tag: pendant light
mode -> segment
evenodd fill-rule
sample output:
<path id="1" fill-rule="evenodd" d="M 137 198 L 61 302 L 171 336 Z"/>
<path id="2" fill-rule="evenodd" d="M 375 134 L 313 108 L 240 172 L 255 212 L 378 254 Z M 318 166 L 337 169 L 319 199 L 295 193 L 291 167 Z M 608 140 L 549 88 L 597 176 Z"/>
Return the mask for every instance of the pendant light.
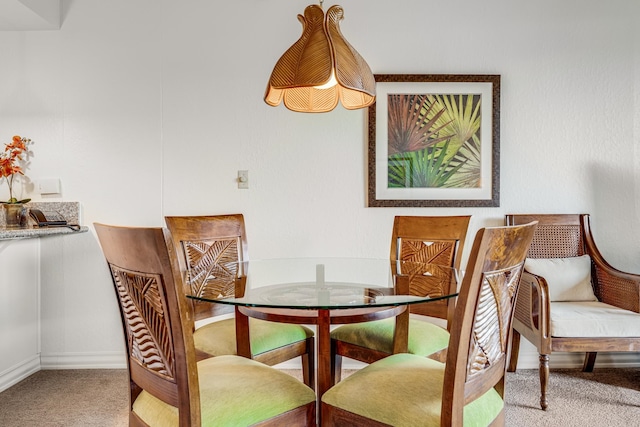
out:
<path id="1" fill-rule="evenodd" d="M 319 5 L 308 5 L 303 15 L 297 15 L 303 27 L 302 36 L 281 57 L 276 64 L 269 80 L 264 99 L 268 105 L 277 106 L 282 102 L 290 110 L 300 112 L 327 112 L 333 110 L 340 100 L 345 108 L 351 110 L 367 107 L 375 102 L 375 80 L 369 66 L 356 50 L 348 43 L 340 31 L 339 24 L 345 13 L 340 5 L 331 6 L 325 16 L 321 0 Z"/>

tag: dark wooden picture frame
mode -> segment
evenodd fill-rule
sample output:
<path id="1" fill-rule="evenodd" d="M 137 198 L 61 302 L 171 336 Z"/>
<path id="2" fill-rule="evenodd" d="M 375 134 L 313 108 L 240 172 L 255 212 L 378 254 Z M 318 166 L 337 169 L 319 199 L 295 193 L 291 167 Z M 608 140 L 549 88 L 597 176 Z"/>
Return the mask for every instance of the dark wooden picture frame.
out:
<path id="1" fill-rule="evenodd" d="M 500 75 L 419 75 L 375 74 L 377 97 L 376 102 L 368 108 L 368 207 L 499 207 L 500 135 Z"/>

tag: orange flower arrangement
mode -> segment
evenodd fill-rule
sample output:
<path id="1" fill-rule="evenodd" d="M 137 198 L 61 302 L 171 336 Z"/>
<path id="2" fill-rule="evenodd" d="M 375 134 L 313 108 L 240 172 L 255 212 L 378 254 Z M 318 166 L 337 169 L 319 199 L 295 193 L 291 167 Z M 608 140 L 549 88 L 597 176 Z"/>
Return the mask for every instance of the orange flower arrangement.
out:
<path id="1" fill-rule="evenodd" d="M 0 179 L 5 178 L 9 188 L 9 200 L 0 203 L 11 204 L 26 203 L 32 199 L 19 200 L 14 197 L 13 192 L 13 185 L 16 174 L 24 175 L 24 172 L 20 162 L 26 162 L 29 156 L 28 146 L 33 142 L 30 139 L 14 135 L 11 144 L 5 144 L 5 148 L 4 152 L 0 153 Z"/>

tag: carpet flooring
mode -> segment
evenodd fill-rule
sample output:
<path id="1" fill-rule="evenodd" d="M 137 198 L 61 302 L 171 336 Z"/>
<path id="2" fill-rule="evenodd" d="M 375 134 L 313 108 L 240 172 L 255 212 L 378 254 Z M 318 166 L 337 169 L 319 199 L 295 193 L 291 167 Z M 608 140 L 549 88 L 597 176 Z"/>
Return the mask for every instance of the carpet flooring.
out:
<path id="1" fill-rule="evenodd" d="M 549 390 L 549 409 L 543 412 L 538 405 L 539 397 L 538 372 L 534 370 L 522 370 L 507 375 L 505 419 L 507 426 L 521 427 L 538 426 L 578 427 L 595 426 L 601 427 L 640 426 L 640 369 L 597 369 L 592 373 L 584 373 L 579 370 L 551 370 Z M 125 370 L 48 370 L 38 372 L 0 394 L 0 427 L 127 427 L 127 375 Z M 286 371 L 293 375 L 299 377 L 299 371 Z"/>

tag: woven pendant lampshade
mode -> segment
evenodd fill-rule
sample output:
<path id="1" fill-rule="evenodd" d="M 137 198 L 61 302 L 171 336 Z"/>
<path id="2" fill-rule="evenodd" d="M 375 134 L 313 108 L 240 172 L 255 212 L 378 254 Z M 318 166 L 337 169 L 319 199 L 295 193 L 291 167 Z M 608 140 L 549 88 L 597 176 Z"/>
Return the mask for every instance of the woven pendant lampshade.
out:
<path id="1" fill-rule="evenodd" d="M 327 112 L 333 110 L 340 100 L 345 108 L 351 110 L 367 107 L 375 101 L 375 80 L 369 66 L 356 50 L 346 40 L 339 29 L 339 23 L 343 18 L 344 12 L 341 6 L 335 5 L 329 8 L 325 16 L 322 7 L 317 5 L 308 5 L 304 12 L 304 16 L 298 14 L 298 19 L 303 25 L 302 35 L 282 56 L 276 64 L 269 80 L 264 100 L 270 106 L 278 106 L 282 100 L 288 109 L 299 112 Z"/>

